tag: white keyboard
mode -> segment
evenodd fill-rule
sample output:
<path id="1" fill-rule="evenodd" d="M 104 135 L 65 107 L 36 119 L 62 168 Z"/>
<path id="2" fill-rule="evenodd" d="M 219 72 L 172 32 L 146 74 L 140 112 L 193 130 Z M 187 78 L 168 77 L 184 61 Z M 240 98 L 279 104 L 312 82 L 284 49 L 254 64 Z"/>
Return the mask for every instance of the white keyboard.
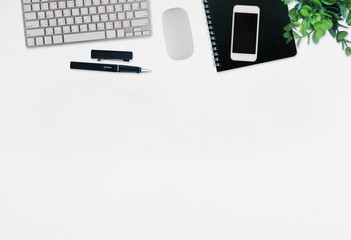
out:
<path id="1" fill-rule="evenodd" d="M 22 0 L 22 5 L 25 33 L 27 47 L 44 46 L 96 40 L 125 38 L 146 36 L 151 34 L 151 26 L 148 0 Z"/>

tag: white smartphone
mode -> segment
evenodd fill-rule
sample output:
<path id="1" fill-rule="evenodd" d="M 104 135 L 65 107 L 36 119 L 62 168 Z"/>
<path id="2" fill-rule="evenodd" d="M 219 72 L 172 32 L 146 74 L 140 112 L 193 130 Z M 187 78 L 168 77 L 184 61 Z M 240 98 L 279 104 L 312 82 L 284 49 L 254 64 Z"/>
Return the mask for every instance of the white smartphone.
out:
<path id="1" fill-rule="evenodd" d="M 260 8 L 257 6 L 239 5 L 235 5 L 233 11 L 232 35 L 231 50 L 231 59 L 235 61 L 239 61 L 254 62 L 257 60 L 258 52 L 259 26 L 260 12 Z"/>

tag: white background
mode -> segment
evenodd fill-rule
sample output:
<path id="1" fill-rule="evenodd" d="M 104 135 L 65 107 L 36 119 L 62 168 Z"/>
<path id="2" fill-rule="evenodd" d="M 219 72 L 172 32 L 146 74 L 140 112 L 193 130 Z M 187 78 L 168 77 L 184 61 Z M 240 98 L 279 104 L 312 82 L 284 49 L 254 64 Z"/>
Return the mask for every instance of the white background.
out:
<path id="1" fill-rule="evenodd" d="M 318 46 L 302 44 L 297 57 L 217 74 L 212 64 L 209 39 L 201 0 L 151 0 L 153 37 L 144 39 L 99 42 L 31 49 L 25 47 L 20 0 L 0 0 L 0 238 L 28 237 L 41 238 L 96 238 L 225 238 L 351 238 L 351 97 L 350 58 L 346 57 L 338 44 L 331 37 L 324 38 Z M 163 11 L 172 7 L 183 7 L 189 13 L 195 45 L 194 55 L 186 61 L 173 61 L 168 57 L 164 42 L 161 20 Z M 134 54 L 133 64 L 152 69 L 152 74 L 139 75 L 76 71 L 69 70 L 70 60 L 90 61 L 90 49 L 132 50 Z"/>

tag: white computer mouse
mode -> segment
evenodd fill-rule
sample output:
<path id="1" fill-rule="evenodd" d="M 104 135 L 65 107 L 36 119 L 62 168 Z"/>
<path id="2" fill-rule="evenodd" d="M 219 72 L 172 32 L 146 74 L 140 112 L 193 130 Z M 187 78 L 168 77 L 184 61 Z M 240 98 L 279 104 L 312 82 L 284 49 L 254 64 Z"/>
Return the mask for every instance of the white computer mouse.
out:
<path id="1" fill-rule="evenodd" d="M 166 44 L 169 55 L 172 59 L 179 60 L 185 59 L 191 56 L 193 52 L 193 41 L 189 19 L 187 14 L 185 10 L 181 8 L 173 8 L 164 12 L 163 17 L 163 26 Z"/>

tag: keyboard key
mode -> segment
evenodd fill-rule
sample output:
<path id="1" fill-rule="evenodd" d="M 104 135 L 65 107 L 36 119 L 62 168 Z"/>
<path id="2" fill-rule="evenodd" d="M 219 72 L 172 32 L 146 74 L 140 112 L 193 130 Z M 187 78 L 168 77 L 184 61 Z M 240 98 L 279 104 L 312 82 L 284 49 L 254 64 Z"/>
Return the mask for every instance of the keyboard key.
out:
<path id="1" fill-rule="evenodd" d="M 124 4 L 123 7 L 124 11 L 128 11 L 131 10 L 131 4 Z"/>
<path id="2" fill-rule="evenodd" d="M 77 42 L 89 40 L 99 40 L 104 39 L 106 38 L 104 30 L 99 32 L 82 33 L 74 34 L 64 35 L 64 41 L 65 43 L 72 42 Z"/>
<path id="3" fill-rule="evenodd" d="M 64 26 L 62 29 L 64 34 L 70 33 L 71 32 L 70 29 L 72 29 L 68 26 Z"/>
<path id="4" fill-rule="evenodd" d="M 109 14 L 109 20 L 113 21 L 116 20 L 117 20 L 117 16 L 114 12 L 113 14 Z"/>
<path id="5" fill-rule="evenodd" d="M 56 10 L 55 13 L 55 17 L 58 18 L 63 16 L 62 10 Z"/>
<path id="6" fill-rule="evenodd" d="M 97 25 L 97 29 L 100 30 L 104 30 L 105 28 L 105 24 L 103 23 L 98 23 Z"/>
<path id="7" fill-rule="evenodd" d="M 100 0 L 93 0 L 93 5 L 100 5 L 101 4 Z"/>
<path id="8" fill-rule="evenodd" d="M 76 9 L 72 9 L 72 14 L 73 16 L 77 16 L 80 15 L 80 12 L 78 8 L 74 8 Z"/>
<path id="9" fill-rule="evenodd" d="M 89 31 L 96 31 L 96 24 L 90 24 L 88 25 Z"/>
<path id="10" fill-rule="evenodd" d="M 34 38 L 28 38 L 27 41 L 27 46 L 31 47 L 29 46 L 35 46 L 35 42 Z"/>
<path id="11" fill-rule="evenodd" d="M 83 18 L 81 17 L 75 17 L 74 19 L 76 24 L 80 24 L 83 23 Z"/>
<path id="12" fill-rule="evenodd" d="M 44 29 L 36 29 L 32 30 L 27 30 L 26 33 L 27 37 L 33 37 L 40 36 L 44 35 Z"/>
<path id="13" fill-rule="evenodd" d="M 32 10 L 31 5 L 24 5 L 23 8 L 24 12 L 30 12 Z"/>
<path id="14" fill-rule="evenodd" d="M 43 43 L 43 38 L 42 37 L 38 37 L 34 40 L 36 41 L 36 45 L 41 46 L 39 45 L 43 45 L 44 41 Z"/>
<path id="15" fill-rule="evenodd" d="M 33 4 L 32 6 L 32 10 L 35 11 L 39 11 L 40 9 L 40 5 L 38 4 Z"/>
<path id="16" fill-rule="evenodd" d="M 110 30 L 106 32 L 107 39 L 108 37 L 109 39 L 112 38 L 116 38 L 116 31 L 114 30 Z"/>
<path id="17" fill-rule="evenodd" d="M 41 27 L 48 27 L 48 20 L 41 20 L 40 23 Z"/>
<path id="18" fill-rule="evenodd" d="M 90 23 L 91 21 L 91 17 L 89 16 L 84 16 L 83 18 L 83 22 L 86 23 Z"/>
<path id="19" fill-rule="evenodd" d="M 145 26 L 149 25 L 149 20 L 147 19 L 141 19 L 139 20 L 132 20 L 131 23 L 132 21 L 132 26 L 134 27 L 141 26 Z"/>
<path id="20" fill-rule="evenodd" d="M 139 3 L 132 3 L 132 8 L 133 10 L 137 10 L 141 8 L 140 7 Z"/>
<path id="21" fill-rule="evenodd" d="M 52 11 L 47 11 L 46 14 L 46 18 L 49 18 L 47 19 L 52 18 L 54 17 L 54 12 Z"/>
<path id="22" fill-rule="evenodd" d="M 66 8 L 66 2 L 64 1 L 60 1 L 62 2 L 58 2 L 58 6 L 61 10 L 62 9 Z"/>
<path id="23" fill-rule="evenodd" d="M 101 6 L 96 9 L 98 9 L 98 13 L 105 13 L 106 11 L 106 10 L 105 6 Z"/>
<path id="24" fill-rule="evenodd" d="M 78 33 L 79 31 L 79 26 L 78 25 L 75 25 L 71 26 L 71 29 L 72 33 Z"/>
<path id="25" fill-rule="evenodd" d="M 100 16 L 98 15 L 93 15 L 92 18 L 92 22 L 100 22 Z"/>
<path id="26" fill-rule="evenodd" d="M 111 22 L 107 22 L 106 24 L 105 22 L 106 29 L 113 29 L 113 23 Z"/>
<path id="27" fill-rule="evenodd" d="M 23 16 L 25 16 L 25 20 L 35 20 L 37 17 L 36 13 L 32 12 L 34 13 L 27 13 Z"/>
<path id="28" fill-rule="evenodd" d="M 72 8 L 75 7 L 74 1 L 70 0 L 72 1 L 67 1 L 66 5 L 67 5 L 68 8 Z"/>
<path id="29" fill-rule="evenodd" d="M 115 11 L 118 12 L 123 10 L 123 9 L 122 5 L 115 5 Z"/>
<path id="30" fill-rule="evenodd" d="M 112 22 L 108 22 L 105 24 L 106 28 L 107 29 L 113 29 L 113 23 Z"/>
<path id="31" fill-rule="evenodd" d="M 45 12 L 38 12 L 37 15 L 38 19 L 44 19 L 45 17 Z"/>
<path id="32" fill-rule="evenodd" d="M 134 17 L 134 13 L 132 12 L 127 12 L 126 14 L 126 18 L 129 19 L 135 18 Z"/>
<path id="33" fill-rule="evenodd" d="M 44 11 L 49 9 L 49 4 L 47 3 L 42 3 L 41 6 L 41 10 L 45 10 Z"/>
<path id="34" fill-rule="evenodd" d="M 84 6 L 91 6 L 92 5 L 92 1 L 90 0 L 84 0 Z"/>
<path id="35" fill-rule="evenodd" d="M 80 32 L 87 32 L 88 30 L 88 29 L 87 25 L 83 24 L 84 25 L 80 25 Z"/>
<path id="36" fill-rule="evenodd" d="M 108 5 L 110 6 L 106 6 L 106 11 L 109 13 L 114 12 L 114 6 L 112 5 Z"/>
<path id="37" fill-rule="evenodd" d="M 122 28 L 122 23 L 120 22 L 114 22 L 114 28 Z"/>
<path id="38" fill-rule="evenodd" d="M 63 39 L 61 35 L 57 35 L 59 36 L 53 36 L 53 43 L 58 44 L 63 43 Z"/>
<path id="39" fill-rule="evenodd" d="M 89 9 L 89 13 L 92 14 L 96 14 L 97 12 L 97 8 L 95 7 L 90 7 Z"/>
<path id="40" fill-rule="evenodd" d="M 58 8 L 57 2 L 50 2 L 50 9 L 54 10 Z"/>
<path id="41" fill-rule="evenodd" d="M 125 18 L 125 13 L 118 13 L 118 19 L 120 20 L 124 20 Z"/>
<path id="42" fill-rule="evenodd" d="M 120 38 L 125 36 L 125 33 L 124 29 L 119 29 L 121 30 L 117 30 L 117 37 Z"/>
<path id="43" fill-rule="evenodd" d="M 148 16 L 148 11 L 136 11 L 135 14 L 135 18 L 147 18 Z"/>
<path id="44" fill-rule="evenodd" d="M 38 20 L 36 21 L 27 21 L 25 24 L 25 25 L 27 29 L 34 28 L 38 28 L 39 26 L 39 21 Z"/>
<path id="45" fill-rule="evenodd" d="M 53 35 L 53 28 L 46 28 L 45 31 L 46 35 Z"/>
<path id="46" fill-rule="evenodd" d="M 66 23 L 65 18 L 59 18 L 57 21 L 58 25 L 61 26 L 66 25 Z"/>
<path id="47" fill-rule="evenodd" d="M 54 28 L 54 32 L 57 36 L 58 35 L 62 34 L 62 28 L 60 27 L 56 27 Z"/>
<path id="48" fill-rule="evenodd" d="M 88 8 L 81 8 L 81 15 L 88 15 L 89 13 Z"/>
<path id="49" fill-rule="evenodd" d="M 83 5 L 83 0 L 76 0 L 76 7 L 82 7 Z"/>
<path id="50" fill-rule="evenodd" d="M 67 18 L 66 19 L 67 26 L 68 25 L 74 24 L 74 19 L 71 17 Z"/>
<path id="51" fill-rule="evenodd" d="M 48 36 L 44 38 L 44 41 L 45 45 L 49 45 L 52 44 L 52 38 L 49 36 Z"/>
<path id="52" fill-rule="evenodd" d="M 49 26 L 57 26 L 57 22 L 56 19 L 50 19 L 49 22 Z"/>
<path id="53" fill-rule="evenodd" d="M 147 9 L 148 7 L 148 3 L 146 2 L 141 2 L 140 4 L 140 8 L 143 9 Z"/>
<path id="54" fill-rule="evenodd" d="M 100 15 L 101 22 L 102 21 L 108 21 L 108 15 L 107 14 L 104 14 Z"/>
<path id="55" fill-rule="evenodd" d="M 126 28 L 130 27 L 130 21 L 123 21 L 123 27 Z"/>
<path id="56" fill-rule="evenodd" d="M 71 10 L 70 9 L 66 9 L 64 10 L 63 11 L 63 16 L 67 17 L 71 16 Z"/>

